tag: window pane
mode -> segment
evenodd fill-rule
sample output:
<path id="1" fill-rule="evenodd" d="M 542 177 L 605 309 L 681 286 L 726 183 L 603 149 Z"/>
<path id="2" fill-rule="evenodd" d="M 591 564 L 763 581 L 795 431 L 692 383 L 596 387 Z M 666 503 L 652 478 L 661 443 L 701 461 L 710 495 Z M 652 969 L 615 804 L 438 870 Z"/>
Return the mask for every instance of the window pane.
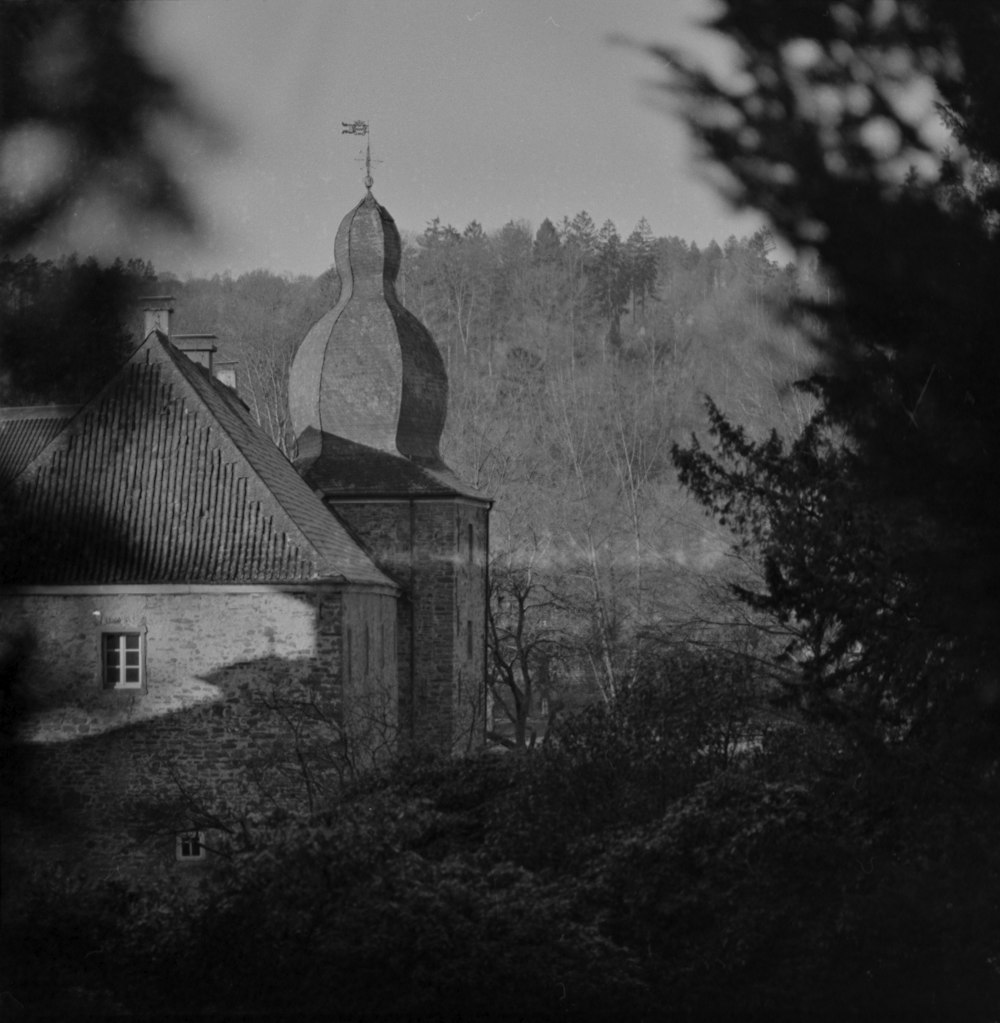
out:
<path id="1" fill-rule="evenodd" d="M 141 657 L 142 637 L 140 633 L 105 633 L 102 638 L 104 661 L 104 681 L 107 686 L 132 686 L 137 687 L 142 684 L 142 668 Z"/>

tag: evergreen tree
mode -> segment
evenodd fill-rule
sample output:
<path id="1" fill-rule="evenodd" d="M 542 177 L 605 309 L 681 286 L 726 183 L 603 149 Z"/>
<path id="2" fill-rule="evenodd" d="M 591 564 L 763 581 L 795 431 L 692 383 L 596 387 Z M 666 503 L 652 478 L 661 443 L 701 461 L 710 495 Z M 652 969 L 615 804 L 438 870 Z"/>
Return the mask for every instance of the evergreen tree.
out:
<path id="1" fill-rule="evenodd" d="M 596 306 L 608 324 L 608 340 L 611 347 L 616 350 L 621 347 L 620 317 L 628 302 L 630 287 L 630 269 L 625 250 L 613 221 L 606 220 L 598 234 L 596 256 L 591 268 L 591 285 Z"/>
<path id="2" fill-rule="evenodd" d="M 637 305 L 644 315 L 646 299 L 654 293 L 657 275 L 657 263 L 654 246 L 655 242 L 649 222 L 643 217 L 636 225 L 626 242 L 626 256 L 629 288 L 631 293 L 633 321 L 635 318 Z"/>
<path id="3" fill-rule="evenodd" d="M 2 328 L 4 377 L 0 384 L 0 401 L 9 404 L 77 402 L 87 399 L 106 382 L 129 354 L 135 339 L 128 327 L 128 311 L 154 278 L 151 264 L 140 259 L 119 260 L 104 268 L 92 257 L 80 262 L 74 254 L 57 262 L 39 261 L 30 254 L 15 260 L 5 257 L 0 262 L 0 321 Z"/>
<path id="4" fill-rule="evenodd" d="M 955 192 L 978 168 L 1000 162 L 1000 71 L 995 60 L 1000 18 L 994 4 L 978 0 L 956 5 L 933 0 L 797 4 L 727 1 L 712 25 L 734 42 L 752 90 L 717 76 L 666 50 L 693 126 L 711 155 L 729 170 L 735 200 L 767 211 L 776 230 L 801 251 L 816 250 L 831 287 L 828 301 L 801 301 L 799 310 L 828 363 L 808 386 L 822 405 L 816 420 L 789 449 L 775 438 L 756 445 L 715 415 L 716 458 L 695 447 L 677 453 L 683 476 L 708 506 L 755 542 L 764 571 L 761 585 L 745 597 L 812 642 L 800 696 L 807 707 L 829 702 L 828 684 L 838 691 L 836 714 L 854 719 L 854 731 L 887 742 L 909 739 L 954 743 L 1000 720 L 995 668 L 1000 652 L 1000 535 L 994 521 L 1000 493 L 1000 350 L 994 341 L 1000 332 L 1000 238 L 992 226 L 1000 209 L 1000 188 L 988 183 L 955 202 Z M 957 144 L 950 156 L 939 153 L 929 131 L 935 93 L 944 99 Z M 758 266 L 768 259 L 766 236 L 750 245 Z"/>
<path id="5" fill-rule="evenodd" d="M 45 0 L 39 3 L 0 3 L 0 143 L 31 137 L 36 143 L 29 178 L 10 161 L 11 172 L 0 175 L 0 252 L 25 247 L 40 230 L 66 217 L 76 201 L 100 199 L 119 215 L 164 220 L 174 226 L 192 227 L 193 215 L 167 142 L 172 131 L 197 129 L 203 145 L 214 140 L 206 118 L 177 84 L 158 70 L 136 44 L 137 12 L 133 5 L 104 2 L 73 3 Z"/>
<path id="6" fill-rule="evenodd" d="M 533 262 L 540 265 L 547 265 L 557 261 L 560 253 L 561 243 L 558 232 L 550 219 L 546 217 L 539 227 L 534 239 L 532 251 Z"/>

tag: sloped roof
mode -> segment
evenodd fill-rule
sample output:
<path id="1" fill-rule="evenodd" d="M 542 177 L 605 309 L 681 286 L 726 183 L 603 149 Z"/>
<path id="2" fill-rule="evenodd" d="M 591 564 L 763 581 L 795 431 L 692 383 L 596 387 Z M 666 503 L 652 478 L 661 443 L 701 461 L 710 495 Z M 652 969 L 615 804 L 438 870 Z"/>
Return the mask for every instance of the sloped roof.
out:
<path id="1" fill-rule="evenodd" d="M 31 460 L 56 436 L 79 409 L 76 405 L 65 406 L 49 405 L 24 407 L 0 408 L 0 489 L 6 487 Z"/>
<path id="2" fill-rule="evenodd" d="M 463 497 L 486 502 L 490 499 L 475 488 L 461 481 L 440 459 L 424 464 L 327 433 L 308 428 L 299 438 L 295 465 L 308 485 L 330 499 L 372 497 Z"/>
<path id="3" fill-rule="evenodd" d="M 12 485 L 18 542 L 4 549 L 3 579 L 23 584 L 124 583 L 293 582 L 324 579 L 365 584 L 392 585 L 252 419 L 238 398 L 174 348 L 161 333 L 153 332 L 109 384 L 23 470 Z"/>

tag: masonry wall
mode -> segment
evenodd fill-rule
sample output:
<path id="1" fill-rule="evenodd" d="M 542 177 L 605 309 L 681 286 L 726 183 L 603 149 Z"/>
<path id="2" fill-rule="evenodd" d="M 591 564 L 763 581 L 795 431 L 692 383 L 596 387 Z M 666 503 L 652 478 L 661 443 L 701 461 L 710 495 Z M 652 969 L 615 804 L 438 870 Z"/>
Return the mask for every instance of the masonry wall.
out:
<path id="1" fill-rule="evenodd" d="M 34 647 L 19 676 L 17 743 L 5 751 L 5 842 L 22 843 L 38 856 L 127 870 L 151 859 L 173 863 L 177 830 L 232 824 L 242 815 L 260 814 L 266 805 L 308 809 L 320 778 L 350 768 L 357 749 L 348 745 L 344 727 L 355 723 L 343 701 L 371 695 L 374 702 L 396 705 L 394 666 L 346 687 L 342 671 L 345 620 L 393 620 L 395 596 L 356 588 L 317 586 L 291 590 L 199 588 L 199 592 L 111 592 L 7 594 L 0 598 L 0 630 L 5 636 L 32 635 Z M 100 634 L 106 630 L 141 630 L 145 641 L 146 684 L 141 691 L 105 689 L 100 669 Z"/>
<path id="2" fill-rule="evenodd" d="M 487 508 L 480 503 L 455 498 L 435 500 L 392 500 L 357 502 L 331 502 L 336 511 L 364 541 L 377 562 L 403 589 L 397 625 L 397 645 L 400 685 L 399 717 L 401 734 L 412 748 L 464 754 L 483 745 L 485 733 L 485 591 L 488 551 Z M 473 555 L 469 558 L 469 526 L 473 526 Z"/>
<path id="3" fill-rule="evenodd" d="M 356 592 L 345 599 L 341 636 L 343 655 L 342 689 L 343 723 L 349 743 L 345 751 L 351 770 L 363 770 L 376 766 L 399 748 L 399 697 L 397 651 L 397 600 L 387 601 L 380 596 Z"/>
<path id="4" fill-rule="evenodd" d="M 399 693 L 397 719 L 401 739 L 405 747 L 413 738 L 412 672 L 413 617 L 411 597 L 414 581 L 411 565 L 412 530 L 411 525 L 411 503 L 405 500 L 394 501 L 346 503 L 327 502 L 365 543 L 381 569 L 400 586 L 401 592 L 397 605 L 394 635 Z"/>
<path id="5" fill-rule="evenodd" d="M 456 752 L 461 752 L 463 743 L 469 742 L 469 749 L 481 747 L 485 741 L 486 666 L 485 662 L 486 614 L 486 575 L 488 568 L 488 509 L 464 502 L 456 507 L 456 525 L 458 557 L 454 577 L 456 642 L 454 648 L 453 670 L 456 683 L 452 692 L 452 715 L 455 723 L 453 745 Z"/>

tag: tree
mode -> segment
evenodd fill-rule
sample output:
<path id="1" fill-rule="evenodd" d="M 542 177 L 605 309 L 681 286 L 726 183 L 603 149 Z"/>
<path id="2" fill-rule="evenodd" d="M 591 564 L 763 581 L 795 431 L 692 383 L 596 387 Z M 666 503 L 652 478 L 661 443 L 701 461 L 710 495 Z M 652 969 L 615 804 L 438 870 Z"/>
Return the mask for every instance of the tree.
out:
<path id="1" fill-rule="evenodd" d="M 598 234 L 596 255 L 590 271 L 595 304 L 608 324 L 608 345 L 616 351 L 622 345 L 620 325 L 621 314 L 625 309 L 629 298 L 631 279 L 630 267 L 626 252 L 613 222 L 607 219 Z"/>
<path id="2" fill-rule="evenodd" d="M 712 468 L 697 447 L 679 453 L 681 468 L 712 510 L 730 517 L 743 536 L 763 539 L 764 579 L 752 602 L 823 638 L 819 660 L 857 688 L 853 712 L 868 714 L 867 730 L 885 742 L 905 737 L 952 742 L 989 723 L 998 698 L 992 681 L 1000 648 L 1000 540 L 993 511 L 1000 496 L 1000 407 L 994 398 L 1000 385 L 1000 306 L 995 285 L 1000 264 L 1000 239 L 993 227 L 1000 205 L 1000 187 L 979 175 L 980 187 L 954 189 L 1000 159 L 1000 75 L 993 55 L 1000 37 L 1000 16 L 990 2 L 950 5 L 939 0 L 789 4 L 727 0 L 711 25 L 736 45 L 739 74 L 720 77 L 672 50 L 653 51 L 673 68 L 669 88 L 679 92 L 707 156 L 727 168 L 730 198 L 765 211 L 777 232 L 800 251 L 815 251 L 832 286 L 827 300 L 801 299 L 797 307 L 827 363 L 810 385 L 822 412 L 789 450 L 773 442 L 750 446 L 718 416 L 712 422 L 720 447 Z M 935 138 L 935 95 L 941 98 L 956 146 L 941 154 Z M 857 544 L 859 557 L 833 557 L 820 522 L 844 545 Z M 828 674 L 805 672 L 810 700 L 820 694 Z"/>
<path id="3" fill-rule="evenodd" d="M 53 262 L 27 255 L 19 259 L 0 258 L 0 319 L 3 325 L 3 378 L 0 382 L 0 401 L 11 404 L 60 402 L 75 403 L 86 399 L 103 386 L 128 355 L 134 342 L 126 322 L 126 310 L 155 279 L 152 267 L 141 260 L 117 261 L 104 268 L 92 257 L 80 262 L 75 255 Z"/>
<path id="4" fill-rule="evenodd" d="M 649 222 L 643 216 L 625 242 L 629 291 L 631 295 L 633 323 L 636 317 L 637 305 L 644 318 L 646 301 L 654 292 L 657 276 L 657 263 L 654 246 L 655 242 Z"/>
<path id="5" fill-rule="evenodd" d="M 549 689 L 550 667 L 560 648 L 559 633 L 553 619 L 560 609 L 544 584 L 544 574 L 537 571 L 534 561 L 544 554 L 544 545 L 535 544 L 534 558 L 520 559 L 512 552 L 502 552 L 491 562 L 487 611 L 488 683 L 494 699 L 513 728 L 513 736 L 494 729 L 489 738 L 513 749 L 524 750 L 534 747 L 539 735 L 530 725 L 530 718 L 542 700 L 550 701 L 544 728 L 546 735 L 559 709 L 559 704 Z"/>
<path id="6" fill-rule="evenodd" d="M 564 217 L 562 224 L 562 235 L 563 239 L 562 256 L 565 279 L 567 317 L 570 325 L 570 349 L 574 357 L 592 302 L 588 281 L 589 273 L 596 257 L 597 241 L 595 224 L 587 211 L 580 211 L 571 221 Z"/>
<path id="7" fill-rule="evenodd" d="M 40 231 L 72 212 L 76 203 L 101 198 L 122 215 L 160 220 L 189 230 L 194 225 L 193 211 L 174 171 L 167 128 L 198 131 L 206 142 L 214 140 L 206 116 L 175 82 L 156 69 L 136 44 L 137 12 L 133 6 L 106 2 L 74 3 L 45 0 L 33 3 L 0 4 L 0 136 L 9 168 L 0 181 L 0 253 L 26 244 Z"/>
<path id="8" fill-rule="evenodd" d="M 550 264 L 557 261 L 560 253 L 561 243 L 558 232 L 550 219 L 546 217 L 540 225 L 533 241 L 532 258 L 536 264 Z"/>

